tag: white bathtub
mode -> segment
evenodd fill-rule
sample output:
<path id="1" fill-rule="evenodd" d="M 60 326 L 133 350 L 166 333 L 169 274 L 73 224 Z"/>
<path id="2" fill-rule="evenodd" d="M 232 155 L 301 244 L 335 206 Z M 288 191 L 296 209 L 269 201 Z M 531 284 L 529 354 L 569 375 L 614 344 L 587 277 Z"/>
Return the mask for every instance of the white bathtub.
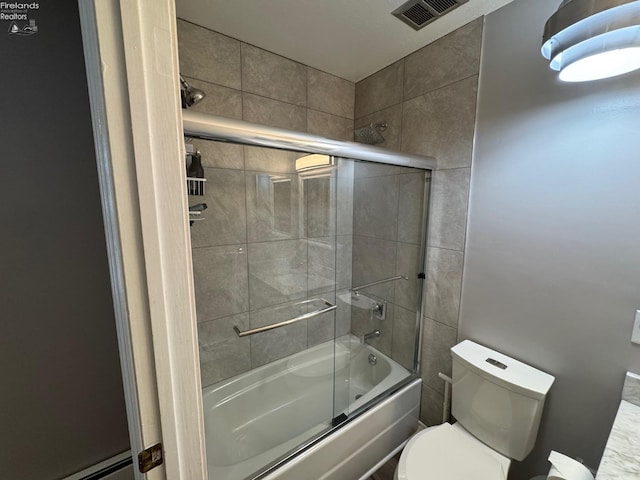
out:
<path id="1" fill-rule="evenodd" d="M 409 379 L 410 372 L 369 345 L 361 345 L 356 336 L 348 335 L 337 340 L 325 343 L 203 389 L 209 480 L 242 480 L 288 454 L 298 446 L 329 431 L 332 419 L 342 413 L 349 415 L 392 386 Z M 406 396 L 397 404 L 392 396 L 321 439 L 305 451 L 264 477 L 270 479 L 312 479 L 329 478 L 355 480 L 352 471 L 354 467 L 363 474 L 388 454 L 398 449 L 417 427 L 420 389 L 418 381 L 411 383 L 412 389 L 403 388 L 398 394 Z M 339 445 L 341 432 L 356 435 L 333 453 L 331 446 Z M 380 445 L 363 448 L 364 444 L 377 438 Z M 354 455 L 349 466 L 343 468 L 336 468 Z M 370 364 L 368 358 L 371 353 L 378 359 L 375 365 Z M 366 421 L 368 415 L 376 415 L 377 421 Z M 380 411 L 385 406 L 387 413 Z"/>

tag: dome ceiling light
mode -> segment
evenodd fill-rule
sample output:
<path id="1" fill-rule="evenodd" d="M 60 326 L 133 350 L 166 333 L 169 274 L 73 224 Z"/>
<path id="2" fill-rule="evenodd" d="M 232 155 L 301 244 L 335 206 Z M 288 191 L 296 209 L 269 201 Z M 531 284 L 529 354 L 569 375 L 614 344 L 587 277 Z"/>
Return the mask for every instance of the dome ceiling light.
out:
<path id="1" fill-rule="evenodd" d="M 595 80 L 627 73 L 640 68 L 640 0 L 564 0 L 546 23 L 543 36 L 542 54 L 550 63 L 550 68 L 560 72 L 559 77 L 562 81 L 577 82 Z"/>

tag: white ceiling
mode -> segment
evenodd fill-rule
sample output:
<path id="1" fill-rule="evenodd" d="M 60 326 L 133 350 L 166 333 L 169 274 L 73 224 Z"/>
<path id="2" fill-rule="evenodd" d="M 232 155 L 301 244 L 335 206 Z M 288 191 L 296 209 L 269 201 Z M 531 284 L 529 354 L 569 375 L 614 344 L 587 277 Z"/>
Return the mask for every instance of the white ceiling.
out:
<path id="1" fill-rule="evenodd" d="M 480 16 L 494 11 L 513 0 L 471 0 L 420 30 L 416 31 L 390 14 L 407 0 L 176 0 L 178 17 L 346 79 L 353 81 L 358 81 L 459 27 Z"/>

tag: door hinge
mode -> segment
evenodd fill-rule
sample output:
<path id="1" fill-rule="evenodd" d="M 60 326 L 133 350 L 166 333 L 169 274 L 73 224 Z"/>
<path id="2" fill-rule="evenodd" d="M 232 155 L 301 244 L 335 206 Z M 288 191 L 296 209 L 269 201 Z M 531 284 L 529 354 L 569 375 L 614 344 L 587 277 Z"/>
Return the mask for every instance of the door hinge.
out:
<path id="1" fill-rule="evenodd" d="M 140 473 L 145 473 L 158 466 L 163 463 L 163 452 L 162 445 L 163 444 L 159 443 L 147 448 L 139 453 L 138 458 L 138 463 Z"/>
<path id="2" fill-rule="evenodd" d="M 423 272 L 419 273 L 418 274 L 418 279 L 425 279 L 426 277 L 425 273 L 421 273 Z"/>

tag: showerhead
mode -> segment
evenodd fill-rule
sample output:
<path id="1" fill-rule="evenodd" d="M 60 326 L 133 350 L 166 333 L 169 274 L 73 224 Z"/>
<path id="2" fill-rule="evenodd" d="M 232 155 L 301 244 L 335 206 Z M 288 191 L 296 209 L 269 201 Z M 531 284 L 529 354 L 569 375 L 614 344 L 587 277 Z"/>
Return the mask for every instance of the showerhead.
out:
<path id="1" fill-rule="evenodd" d="M 180 75 L 181 92 L 182 108 L 188 108 L 199 102 L 206 96 L 205 92 L 188 84 L 188 82 Z"/>
<path id="2" fill-rule="evenodd" d="M 376 123 L 372 123 L 365 127 L 359 128 L 354 131 L 354 140 L 359 143 L 374 145 L 377 144 L 382 143 L 386 140 L 379 131 L 385 131 L 388 125 L 386 121 Z"/>

